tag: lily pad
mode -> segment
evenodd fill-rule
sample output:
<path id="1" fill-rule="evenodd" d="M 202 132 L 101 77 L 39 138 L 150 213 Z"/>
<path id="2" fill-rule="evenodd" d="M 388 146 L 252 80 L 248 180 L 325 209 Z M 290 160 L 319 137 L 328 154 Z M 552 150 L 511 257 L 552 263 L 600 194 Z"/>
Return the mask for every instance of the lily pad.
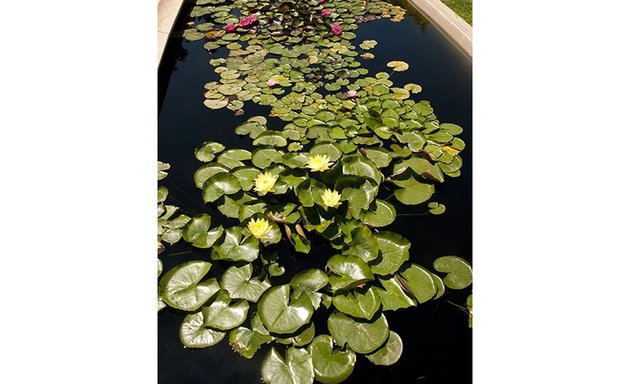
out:
<path id="1" fill-rule="evenodd" d="M 290 300 L 290 288 L 289 284 L 282 285 L 273 287 L 266 291 L 261 298 L 258 305 L 258 313 L 265 327 L 271 332 L 282 334 L 290 334 L 295 332 L 300 328 L 309 322 L 314 310 L 310 301 L 304 294 L 295 300 Z"/>
<path id="2" fill-rule="evenodd" d="M 217 158 L 217 162 L 231 169 L 244 165 L 243 160 L 250 160 L 252 155 L 249 151 L 241 149 L 231 149 L 221 153 Z"/>
<path id="3" fill-rule="evenodd" d="M 234 304 L 230 305 L 231 300 L 229 295 L 226 290 L 221 290 L 217 298 L 213 301 L 211 305 L 203 308 L 202 311 L 204 315 L 205 325 L 214 329 L 225 331 L 235 328 L 245 321 L 249 308 L 249 304 L 244 299 Z"/>
<path id="4" fill-rule="evenodd" d="M 229 168 L 217 163 L 209 163 L 205 164 L 196 170 L 193 176 L 194 181 L 196 187 L 201 189 L 206 181 L 215 174 L 227 172 L 229 171 Z"/>
<path id="5" fill-rule="evenodd" d="M 381 304 L 380 297 L 376 291 L 376 287 L 373 286 L 368 289 L 355 289 L 345 292 L 339 292 L 332 297 L 332 303 L 338 310 L 352 317 L 370 320 L 380 308 Z"/>
<path id="6" fill-rule="evenodd" d="M 296 274 L 291 280 L 290 285 L 294 292 L 315 292 L 326 286 L 328 283 L 328 275 L 320 269 L 309 269 Z"/>
<path id="7" fill-rule="evenodd" d="M 388 275 L 394 273 L 399 270 L 403 263 L 409 259 L 409 251 L 411 244 L 408 240 L 397 233 L 386 231 L 381 231 L 375 235 L 376 239 L 377 239 L 382 258 L 377 264 L 371 266 L 372 272 L 379 275 Z"/>
<path id="8" fill-rule="evenodd" d="M 305 349 L 293 348 L 289 348 L 286 353 L 286 362 L 276 350 L 272 347 L 263 361 L 261 371 L 263 381 L 268 384 L 312 384 L 314 379 L 313 363 L 309 352 Z"/>
<path id="9" fill-rule="evenodd" d="M 409 66 L 406 62 L 402 61 L 391 61 L 387 63 L 387 66 L 393 69 L 393 71 L 398 72 L 406 71 L 409 67 Z"/>
<path id="10" fill-rule="evenodd" d="M 342 350 L 333 350 L 333 338 L 328 335 L 320 335 L 315 337 L 309 346 L 308 350 L 312 357 L 313 367 L 316 380 L 324 384 L 335 384 L 340 383 L 347 379 L 353 371 L 356 360 L 356 353 L 350 349 Z"/>
<path id="11" fill-rule="evenodd" d="M 212 249 L 212 258 L 216 260 L 222 260 L 243 261 L 250 262 L 258 258 L 259 250 L 259 243 L 258 239 L 252 236 L 246 237 L 243 236 L 239 227 L 233 227 L 225 230 L 223 240 L 220 245 L 215 244 Z"/>
<path id="12" fill-rule="evenodd" d="M 370 210 L 363 212 L 362 216 L 362 220 L 364 223 L 373 227 L 383 227 L 388 225 L 392 223 L 395 219 L 396 215 L 396 211 L 393 205 L 386 201 L 380 199 L 376 199 L 373 204 L 374 204 L 374 208 L 370 208 Z"/>
<path id="13" fill-rule="evenodd" d="M 213 329 L 205 327 L 204 314 L 200 311 L 195 313 L 187 315 L 184 319 L 180 328 L 179 335 L 181 342 L 188 348 L 206 348 L 218 344 L 225 336 L 225 332 L 213 330 Z"/>
<path id="14" fill-rule="evenodd" d="M 228 101 L 227 97 L 222 99 L 208 99 L 204 101 L 204 105 L 209 108 L 212 109 L 220 109 L 227 106 L 228 105 Z"/>
<path id="15" fill-rule="evenodd" d="M 390 279 L 379 278 L 379 281 L 383 288 L 376 288 L 381 299 L 383 311 L 397 310 L 399 309 L 411 307 L 416 305 L 413 299 L 408 296 L 404 291 L 401 285 L 395 277 L 388 278 Z"/>
<path id="16" fill-rule="evenodd" d="M 268 279 L 261 280 L 257 279 L 252 279 L 253 268 L 252 264 L 248 263 L 241 267 L 232 266 L 226 270 L 221 279 L 220 283 L 221 287 L 229 292 L 232 298 L 244 299 L 253 302 L 257 302 L 262 294 L 271 287 L 271 285 Z"/>
<path id="17" fill-rule="evenodd" d="M 378 365 L 388 366 L 393 364 L 397 362 L 401 356 L 403 349 L 403 345 L 402 340 L 398 334 L 390 330 L 390 334 L 387 343 L 379 349 L 371 354 L 366 356 L 373 364 Z"/>
<path id="18" fill-rule="evenodd" d="M 360 322 L 353 319 L 340 312 L 334 312 L 328 318 L 328 328 L 337 345 L 346 345 L 355 352 L 363 354 L 368 354 L 373 352 L 380 348 L 386 341 L 389 336 L 389 329 L 387 321 L 383 313 L 374 320 L 365 322 Z"/>
<path id="19" fill-rule="evenodd" d="M 230 332 L 229 339 L 229 343 L 233 350 L 235 351 L 245 358 L 251 359 L 263 344 L 272 341 L 273 337 L 268 335 L 264 335 L 244 327 L 238 327 Z"/>
<path id="20" fill-rule="evenodd" d="M 452 289 L 463 289 L 469 286 L 472 282 L 472 269 L 468 263 L 462 258 L 455 256 L 444 256 L 434 260 L 434 267 L 438 272 L 449 273 L 443 280 L 446 286 Z"/>
<path id="21" fill-rule="evenodd" d="M 241 190 L 241 187 L 238 179 L 234 176 L 228 173 L 219 173 L 210 177 L 203 185 L 203 196 L 204 202 L 214 202 L 222 196 L 226 194 L 228 195 L 233 194 Z"/>
<path id="22" fill-rule="evenodd" d="M 183 263 L 171 269 L 164 275 L 160 281 L 159 286 L 160 295 L 165 303 L 174 308 L 186 311 L 194 311 L 200 307 L 211 297 L 221 289 L 217 281 L 213 278 L 200 282 L 203 277 L 207 274 L 211 267 L 211 263 L 203 261 L 196 260 Z"/>
<path id="23" fill-rule="evenodd" d="M 216 142 L 205 142 L 201 147 L 195 150 L 195 156 L 199 161 L 206 162 L 210 162 L 215 158 L 215 154 L 220 152 L 225 149 L 224 145 Z"/>
<path id="24" fill-rule="evenodd" d="M 266 131 L 258 135 L 256 139 L 253 141 L 253 145 L 258 146 L 263 145 L 268 146 L 279 147 L 283 147 L 287 145 L 287 141 L 285 137 L 280 133 L 276 131 Z"/>
<path id="25" fill-rule="evenodd" d="M 437 292 L 437 288 L 429 271 L 416 264 L 411 264 L 401 270 L 399 282 L 410 292 L 411 292 L 418 302 L 419 303 L 423 303 L 433 298 Z"/>

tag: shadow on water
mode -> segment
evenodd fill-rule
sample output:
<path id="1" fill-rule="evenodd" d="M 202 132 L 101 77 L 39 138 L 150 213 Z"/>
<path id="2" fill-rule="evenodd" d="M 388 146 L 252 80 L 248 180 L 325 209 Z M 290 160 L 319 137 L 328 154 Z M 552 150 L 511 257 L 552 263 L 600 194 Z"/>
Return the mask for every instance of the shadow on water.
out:
<path id="1" fill-rule="evenodd" d="M 463 160 L 462 175 L 439 186 L 431 200 L 446 205 L 447 211 L 440 216 L 415 214 L 425 213 L 423 208 L 395 204 L 399 215 L 393 226 L 384 229 L 397 232 L 412 241 L 411 261 L 431 269 L 433 260 L 439 256 L 456 255 L 472 262 L 472 63 L 419 13 L 403 1 L 391 1 L 407 9 L 408 13 L 404 20 L 398 23 L 382 20 L 361 24 L 357 32 L 356 44 L 369 38 L 379 42 L 371 51 L 376 57 L 363 63 L 372 76 L 379 71 L 389 71 L 385 64 L 391 60 L 403 60 L 410 64 L 409 71 L 392 74 L 391 80 L 399 86 L 413 82 L 421 85 L 424 91 L 414 96 L 415 100 L 429 100 L 440 122 L 452 122 L 464 127 L 464 132 L 460 136 L 467 145 L 461 155 Z M 187 0 L 177 19 L 174 36 L 169 39 L 158 77 L 159 96 L 158 159 L 171 164 L 169 175 L 164 181 L 169 190 L 169 201 L 181 207 L 181 211 L 190 215 L 205 212 L 212 216 L 213 226 L 226 222 L 215 208 L 203 204 L 200 191 L 194 186 L 192 175 L 201 164 L 193 157 L 194 149 L 209 140 L 221 142 L 228 147 L 252 148 L 251 141 L 234 134 L 234 127 L 251 116 L 268 114 L 269 108 L 246 103 L 244 116 L 236 117 L 228 109 L 210 110 L 203 105 L 204 84 L 219 78 L 208 63 L 211 58 L 226 56 L 224 47 L 211 54 L 204 49 L 202 41 L 188 42 L 181 39 L 193 2 Z M 404 349 L 401 359 L 391 367 L 376 366 L 359 356 L 354 371 L 346 383 L 449 384 L 472 383 L 472 331 L 468 327 L 468 315 L 449 302 L 464 305 L 468 292 L 448 290 L 442 298 L 416 307 L 387 313 L 388 325 L 403 338 Z M 260 366 L 269 346 L 264 346 L 250 361 L 232 351 L 226 339 L 211 348 L 197 350 L 184 348 L 177 336 L 184 314 L 166 308 L 158 316 L 158 375 L 160 384 L 193 384 L 197 383 L 232 384 L 260 383 Z M 187 244 L 175 244 L 160 256 L 166 271 L 178 264 L 193 259 L 210 260 L 209 251 L 198 250 Z M 322 255 L 331 251 L 317 249 L 312 256 L 291 257 L 285 243 L 276 250 L 288 273 L 306 260 L 311 267 L 326 263 Z M 218 275 L 228 266 L 214 261 L 211 272 Z M 319 332 L 325 329 L 325 313 L 314 321 Z M 284 124 L 278 119 L 270 119 L 270 126 Z"/>

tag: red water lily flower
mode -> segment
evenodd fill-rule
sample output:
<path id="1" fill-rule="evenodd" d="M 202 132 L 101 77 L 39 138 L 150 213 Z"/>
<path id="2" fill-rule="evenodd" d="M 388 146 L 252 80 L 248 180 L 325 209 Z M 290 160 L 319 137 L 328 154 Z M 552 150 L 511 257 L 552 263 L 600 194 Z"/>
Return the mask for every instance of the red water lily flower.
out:
<path id="1" fill-rule="evenodd" d="M 340 35 L 343 31 L 342 27 L 336 24 L 332 24 L 331 27 L 332 34 L 336 36 Z"/>
<path id="2" fill-rule="evenodd" d="M 234 31 L 236 27 L 234 24 L 227 24 L 224 28 L 225 31 L 230 32 Z"/>
<path id="3" fill-rule="evenodd" d="M 257 16 L 255 15 L 250 15 L 239 21 L 239 26 L 244 27 L 250 26 L 252 24 L 257 21 Z"/>
<path id="4" fill-rule="evenodd" d="M 332 12 L 328 9 L 322 9 L 321 11 L 321 15 L 325 17 L 329 16 L 331 13 Z"/>

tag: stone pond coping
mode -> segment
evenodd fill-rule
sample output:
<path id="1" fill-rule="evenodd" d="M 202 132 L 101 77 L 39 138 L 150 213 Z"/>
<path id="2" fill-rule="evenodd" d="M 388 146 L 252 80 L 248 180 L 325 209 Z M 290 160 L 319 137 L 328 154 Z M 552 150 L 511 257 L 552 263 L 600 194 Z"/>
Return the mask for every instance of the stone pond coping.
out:
<path id="1" fill-rule="evenodd" d="M 423 14 L 435 25 L 461 50 L 472 60 L 472 27 L 439 0 L 408 0 L 413 6 Z M 160 61 L 165 48 L 168 37 L 172 29 L 179 11 L 184 0 L 158 0 L 158 65 Z"/>

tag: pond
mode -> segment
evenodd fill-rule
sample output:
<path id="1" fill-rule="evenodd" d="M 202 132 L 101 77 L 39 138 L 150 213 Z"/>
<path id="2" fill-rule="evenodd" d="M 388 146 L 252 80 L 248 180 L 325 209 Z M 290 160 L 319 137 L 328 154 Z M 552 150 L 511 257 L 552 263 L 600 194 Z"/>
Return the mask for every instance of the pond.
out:
<path id="1" fill-rule="evenodd" d="M 384 229 L 400 234 L 411 242 L 409 261 L 433 271 L 433 261 L 441 256 L 454 255 L 472 263 L 472 62 L 445 38 L 437 28 L 404 1 L 390 1 L 407 12 L 400 22 L 383 19 L 361 23 L 352 42 L 355 46 L 366 40 L 374 40 L 379 43 L 369 50 L 375 58 L 361 60 L 362 67 L 368 70 L 370 76 L 382 71 L 390 72 L 387 63 L 394 60 L 408 63 L 409 70 L 391 73 L 391 79 L 398 87 L 410 83 L 420 84 L 422 91 L 409 97 L 414 101 L 428 100 L 440 122 L 454 123 L 464 129 L 458 136 L 466 145 L 460 155 L 463 162 L 460 175 L 435 186 L 435 192 L 430 200 L 444 205 L 447 211 L 438 215 L 427 214 L 427 205 L 404 205 L 392 200 L 397 212 L 396 220 Z M 233 226 L 233 219 L 226 218 L 211 204 L 205 204 L 192 176 L 202 164 L 195 156 L 195 150 L 208 141 L 222 143 L 228 148 L 256 149 L 249 137 L 235 134 L 234 128 L 254 116 L 267 116 L 268 129 L 282 130 L 287 121 L 269 117 L 270 108 L 246 100 L 240 117 L 227 108 L 211 109 L 204 105 L 205 84 L 222 79 L 208 60 L 228 56 L 224 47 L 210 53 L 203 47 L 207 40 L 188 41 L 180 37 L 195 19 L 189 16 L 195 3 L 187 1 L 179 15 L 159 70 L 159 109 L 158 160 L 169 164 L 168 177 L 159 182 L 168 188 L 168 203 L 179 207 L 179 212 L 192 217 L 205 212 L 212 217 L 212 225 Z M 399 360 L 391 366 L 374 365 L 358 353 L 353 371 L 345 383 L 472 383 L 472 331 L 469 327 L 469 316 L 465 310 L 467 297 L 472 292 L 469 288 L 461 290 L 447 289 L 442 297 L 408 308 L 387 312 L 388 327 L 401 337 L 404 349 Z M 210 348 L 185 348 L 179 337 L 179 330 L 187 313 L 167 306 L 158 313 L 158 377 L 161 384 L 174 383 L 261 383 L 261 365 L 271 345 L 266 344 L 249 360 L 232 350 L 227 338 Z M 166 247 L 159 257 L 163 264 L 162 275 L 182 263 L 192 260 L 212 261 L 213 272 L 223 272 L 227 265 L 213 261 L 208 249 L 200 249 L 181 241 Z M 302 254 L 296 258 L 285 241 L 278 244 L 279 265 L 285 268 L 284 276 L 272 277 L 279 284 L 289 283 L 290 277 L 302 269 L 323 267 Z M 315 329 L 326 329 L 326 318 L 314 316 Z M 331 251 L 314 243 L 311 253 Z"/>

